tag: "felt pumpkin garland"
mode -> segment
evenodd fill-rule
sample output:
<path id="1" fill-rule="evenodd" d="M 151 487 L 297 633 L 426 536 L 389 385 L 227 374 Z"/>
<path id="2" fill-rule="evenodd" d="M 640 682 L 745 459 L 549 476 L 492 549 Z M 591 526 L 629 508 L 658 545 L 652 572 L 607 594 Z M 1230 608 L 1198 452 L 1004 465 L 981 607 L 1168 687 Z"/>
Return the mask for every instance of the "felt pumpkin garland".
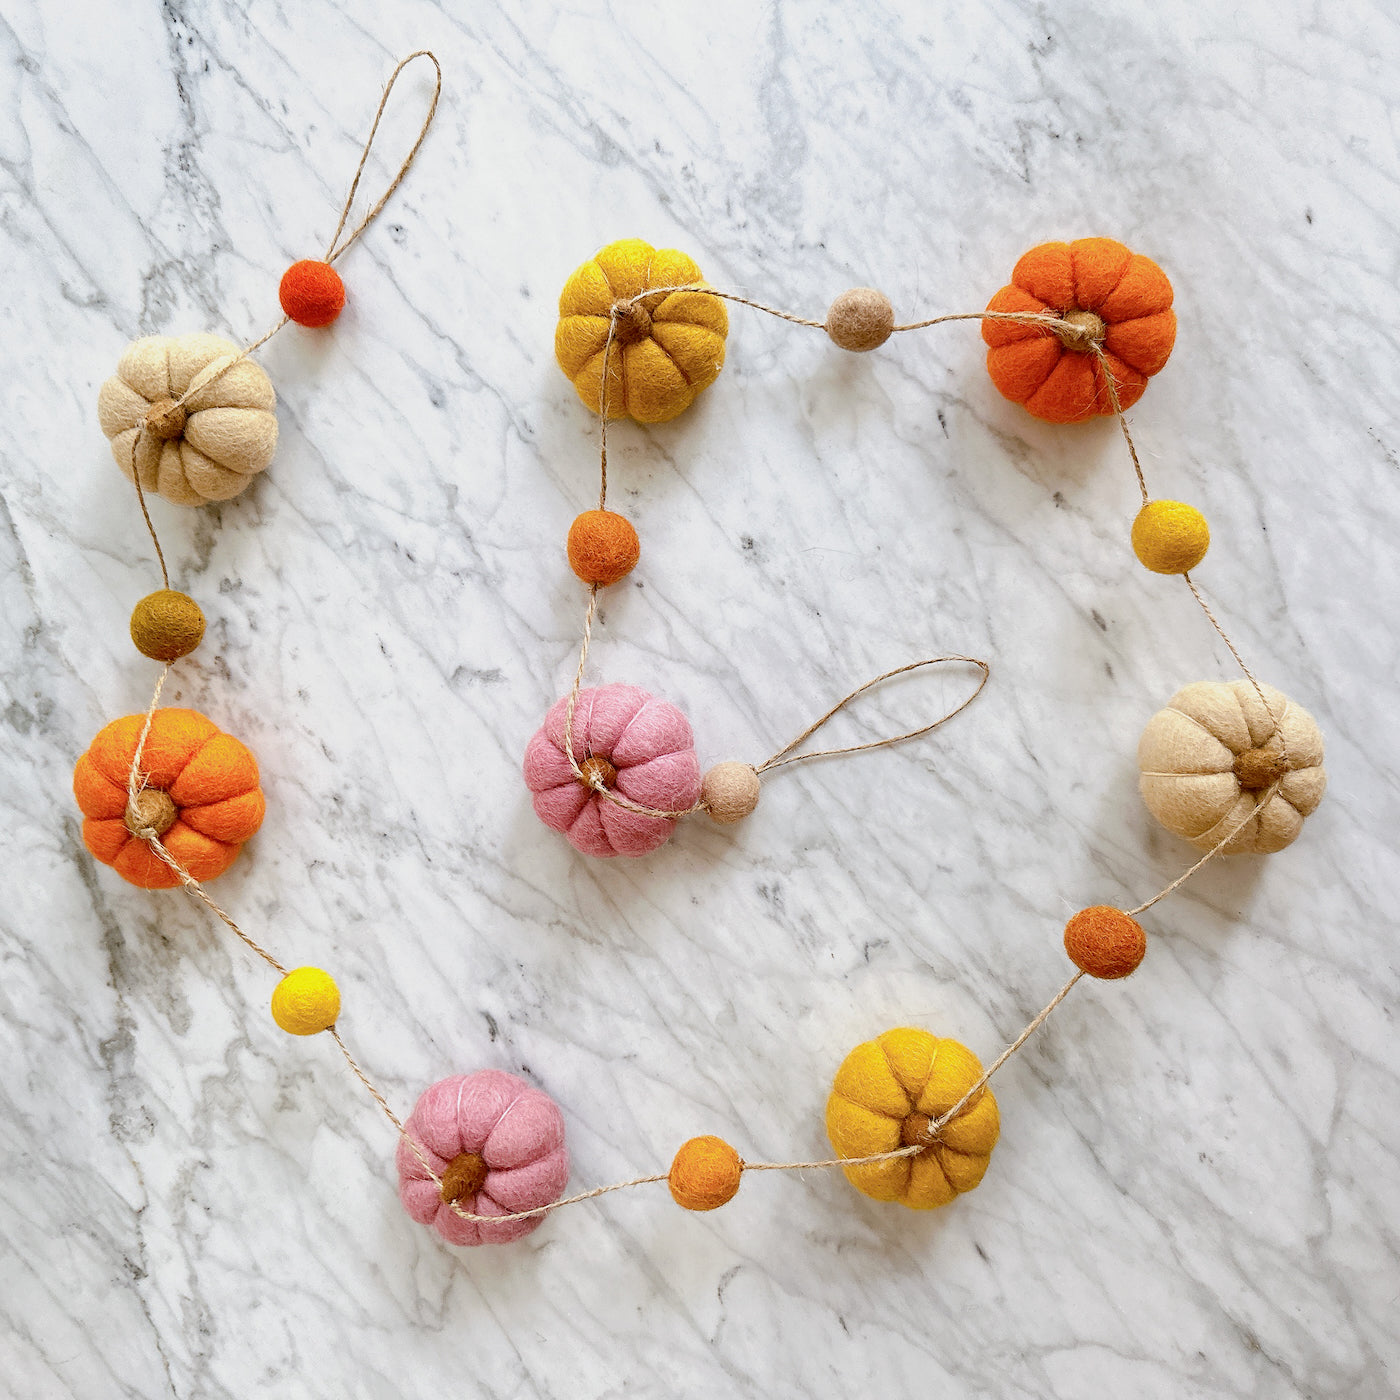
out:
<path id="1" fill-rule="evenodd" d="M 1057 423 L 1111 413 L 1121 428 L 1143 496 L 1131 547 L 1149 570 L 1182 576 L 1246 679 L 1185 686 L 1148 725 L 1139 748 L 1143 796 L 1156 818 L 1205 853 L 1173 883 L 1130 911 L 1092 905 L 1068 920 L 1063 943 L 1075 973 L 987 1068 L 961 1043 L 920 1028 L 894 1028 L 852 1050 L 837 1070 L 825 1112 L 833 1159 L 753 1163 L 710 1134 L 683 1143 L 668 1170 L 564 1196 L 570 1170 L 561 1109 L 544 1091 L 498 1069 L 451 1077 L 430 1085 L 403 1122 L 351 1054 L 338 1028 L 342 997 L 332 975 L 317 967 L 286 968 L 236 923 L 205 891 L 257 831 L 266 809 L 253 754 L 197 711 L 159 706 L 170 667 L 201 644 L 206 619 L 195 601 L 172 589 L 144 493 L 152 489 L 183 506 L 232 498 L 269 464 L 277 437 L 273 388 L 248 355 L 291 320 L 312 328 L 333 324 L 347 297 L 334 261 L 362 234 L 404 177 L 436 111 L 441 73 L 419 138 L 384 195 L 347 237 L 341 238 L 388 97 L 401 70 L 422 52 L 402 61 L 389 79 L 327 256 L 289 267 L 277 291 L 284 319 L 243 351 L 216 336 L 148 337 L 131 345 L 99 397 L 99 419 L 136 490 L 166 586 L 138 602 L 130 627 L 135 646 L 163 665 L 147 711 L 107 724 L 74 768 L 86 847 L 130 882 L 152 890 L 182 885 L 281 976 L 271 996 L 271 1017 L 289 1036 L 331 1035 L 349 1068 L 396 1129 L 399 1190 L 407 1214 L 453 1245 L 508 1243 L 528 1236 L 556 1208 L 662 1180 L 683 1209 L 709 1212 L 734 1199 L 747 1172 L 839 1168 L 865 1196 L 923 1211 L 947 1204 L 982 1181 L 1001 1129 L 990 1081 L 1085 976 L 1119 980 L 1140 966 L 1148 940 L 1138 918 L 1221 852 L 1278 850 L 1293 840 L 1323 795 L 1322 740 L 1308 714 L 1254 678 L 1189 575 L 1210 542 L 1204 518 L 1186 503 L 1151 500 L 1124 412 L 1166 362 L 1176 333 L 1170 284 L 1155 263 L 1107 238 L 1043 245 L 1027 254 L 986 310 L 897 325 L 890 300 L 872 287 L 843 292 L 821 320 L 806 319 L 706 285 L 689 257 L 632 240 L 610 245 L 575 271 L 561 297 L 555 354 L 600 427 L 600 502 L 573 523 L 566 554 L 590 594 L 573 688 L 551 708 L 526 752 L 525 771 L 537 813 L 588 855 L 643 855 L 668 839 L 680 817 L 698 810 L 727 825 L 754 811 L 764 773 L 811 756 L 801 746 L 848 703 L 889 678 L 935 664 L 963 663 L 981 671 L 976 687 L 953 711 L 916 731 L 822 752 L 851 754 L 926 734 L 968 706 L 987 681 L 987 663 L 966 657 L 935 657 L 902 665 L 859 686 L 764 763 L 722 762 L 702 772 L 688 720 L 672 705 L 633 685 L 582 686 L 599 591 L 629 575 L 641 556 L 635 529 L 606 506 L 608 419 L 661 422 L 680 414 L 718 376 L 724 360 L 728 300 L 825 332 L 840 349 L 868 353 L 897 333 L 960 319 L 981 321 L 993 383 L 1031 413 Z"/>

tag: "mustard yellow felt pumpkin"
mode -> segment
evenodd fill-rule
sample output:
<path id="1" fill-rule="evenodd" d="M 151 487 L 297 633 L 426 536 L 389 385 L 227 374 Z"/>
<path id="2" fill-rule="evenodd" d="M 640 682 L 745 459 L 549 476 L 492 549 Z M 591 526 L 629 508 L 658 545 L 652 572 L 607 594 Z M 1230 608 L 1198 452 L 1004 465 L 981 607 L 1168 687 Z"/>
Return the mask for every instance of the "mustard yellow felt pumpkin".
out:
<path id="1" fill-rule="evenodd" d="M 854 1048 L 837 1072 L 826 1110 L 826 1127 L 834 1150 L 840 1158 L 868 1157 L 907 1146 L 923 1145 L 921 1153 L 843 1168 L 848 1179 L 859 1191 L 880 1201 L 896 1201 L 912 1209 L 933 1209 L 980 1184 L 999 1134 L 999 1115 L 993 1094 L 984 1086 L 935 1136 L 930 1125 L 954 1107 L 983 1074 L 979 1059 L 960 1043 L 913 1028 L 898 1028 Z"/>
<path id="2" fill-rule="evenodd" d="M 685 254 L 673 249 L 657 249 L 637 238 L 611 243 L 574 271 L 561 292 L 555 342 L 556 358 L 586 407 L 613 419 L 629 416 L 640 422 L 662 422 L 678 416 L 717 377 L 723 365 L 728 321 L 722 300 L 700 292 L 651 290 L 704 283 L 699 267 Z"/>

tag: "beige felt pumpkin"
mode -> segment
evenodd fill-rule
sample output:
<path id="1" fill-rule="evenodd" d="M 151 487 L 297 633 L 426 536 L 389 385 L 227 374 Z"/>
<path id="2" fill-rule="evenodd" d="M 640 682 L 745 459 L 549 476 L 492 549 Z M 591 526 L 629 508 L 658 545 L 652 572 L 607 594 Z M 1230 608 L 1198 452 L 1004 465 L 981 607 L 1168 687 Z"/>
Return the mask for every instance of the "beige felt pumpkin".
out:
<path id="1" fill-rule="evenodd" d="M 116 375 L 104 382 L 98 400 L 99 419 L 120 469 L 130 478 L 138 469 L 142 487 L 180 505 L 193 506 L 237 496 L 271 461 L 277 442 L 274 389 L 266 373 L 248 357 L 233 362 L 240 348 L 221 337 L 204 333 L 175 337 L 150 336 L 131 342 L 120 359 Z M 179 408 L 173 405 L 193 388 Z"/>
<path id="2" fill-rule="evenodd" d="M 1251 681 L 1199 682 L 1184 687 L 1148 723 L 1139 743 L 1140 790 L 1150 811 L 1165 828 L 1208 851 L 1241 821 L 1245 824 L 1223 850 L 1227 853 L 1273 853 L 1291 844 L 1321 800 L 1326 786 L 1322 735 L 1310 714 L 1276 690 L 1263 686 L 1267 709 Z M 1277 780 L 1278 791 L 1256 815 L 1249 815 Z"/>

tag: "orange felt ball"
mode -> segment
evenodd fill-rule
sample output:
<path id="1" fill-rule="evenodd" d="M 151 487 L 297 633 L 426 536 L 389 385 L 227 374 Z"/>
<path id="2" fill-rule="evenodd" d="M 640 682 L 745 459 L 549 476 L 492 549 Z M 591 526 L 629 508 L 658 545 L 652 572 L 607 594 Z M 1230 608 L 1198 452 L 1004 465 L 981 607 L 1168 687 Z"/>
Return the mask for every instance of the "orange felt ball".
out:
<path id="1" fill-rule="evenodd" d="M 1136 971 L 1146 953 L 1146 933 L 1134 918 L 1110 906 L 1093 906 L 1074 915 L 1066 925 L 1064 937 L 1066 951 L 1070 958 L 1083 972 L 1100 979 L 1120 979 Z"/>
<path id="2" fill-rule="evenodd" d="M 337 318 L 345 304 L 345 289 L 341 277 L 329 263 L 317 260 L 302 260 L 291 265 L 283 275 L 279 288 L 279 299 L 284 313 L 300 325 L 312 328 L 328 326 Z"/>
<path id="3" fill-rule="evenodd" d="M 674 1200 L 686 1210 L 705 1211 L 718 1208 L 732 1199 L 739 1189 L 743 1163 L 735 1149 L 717 1136 L 708 1135 L 688 1140 L 677 1152 L 668 1176 L 668 1184 Z"/>
<path id="4" fill-rule="evenodd" d="M 567 552 L 571 568 L 582 581 L 591 585 L 611 585 L 626 576 L 638 562 L 640 551 L 639 539 L 634 528 L 626 518 L 614 512 L 603 510 L 592 510 L 580 514 L 571 525 L 567 539 Z"/>

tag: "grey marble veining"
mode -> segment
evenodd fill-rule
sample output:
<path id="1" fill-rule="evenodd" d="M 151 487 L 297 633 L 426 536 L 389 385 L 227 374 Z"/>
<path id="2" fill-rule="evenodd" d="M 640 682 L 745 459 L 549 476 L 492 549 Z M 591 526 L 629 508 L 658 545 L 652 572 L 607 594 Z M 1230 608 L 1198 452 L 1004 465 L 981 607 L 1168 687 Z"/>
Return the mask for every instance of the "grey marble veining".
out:
<path id="1" fill-rule="evenodd" d="M 1115 4 L 550 6 L 106 4 L 0 3 L 0 227 L 5 299 L 3 458 L 4 889 L 0 989 L 0 1376 L 15 1397 L 533 1396 L 1388 1397 L 1400 1368 L 1400 1143 L 1395 1016 L 1397 475 L 1397 23 L 1386 6 Z M 1213 866 L 1151 915 L 1149 959 L 1126 985 L 1083 985 L 996 1083 L 1005 1129 L 983 1187 L 927 1219 L 863 1199 L 834 1174 L 754 1177 L 722 1212 L 685 1215 L 656 1187 L 567 1210 L 513 1248 L 452 1252 L 407 1219 L 395 1199 L 391 1133 L 323 1039 L 291 1043 L 269 1021 L 265 970 L 188 899 L 135 892 L 81 851 L 70 766 L 102 722 L 145 704 L 152 673 L 127 642 L 127 612 L 157 578 L 137 512 L 95 423 L 95 391 L 133 335 L 210 329 L 246 341 L 271 324 L 281 269 L 324 247 L 379 86 L 396 56 L 427 44 L 445 65 L 439 120 L 392 209 L 343 262 L 351 304 L 331 334 L 285 330 L 258 355 L 278 389 L 282 439 L 273 468 L 240 500 L 194 513 L 154 505 L 176 579 L 206 606 L 210 633 L 168 697 L 205 709 L 260 756 L 269 819 L 216 894 L 284 959 L 336 972 L 348 1039 L 401 1110 L 431 1078 L 487 1064 L 529 1074 L 564 1105 L 578 1188 L 664 1167 L 684 1137 L 716 1131 L 755 1159 L 825 1154 L 821 1107 L 844 1052 L 891 1024 L 920 1023 L 993 1056 L 1063 980 L 1062 920 L 1082 904 L 1143 899 L 1191 861 L 1138 802 L 1132 751 L 1145 718 L 1185 681 L 1231 676 L 1230 660 L 1181 586 L 1139 569 L 1125 542 L 1136 490 L 1111 423 L 1056 430 L 999 400 L 973 326 L 945 326 L 857 358 L 808 333 L 736 308 L 724 375 L 681 420 L 613 436 L 613 499 L 641 531 L 643 566 L 606 600 L 590 674 L 648 685 L 692 714 L 702 761 L 764 757 L 855 681 L 922 654 L 971 651 L 994 664 L 983 699 L 926 743 L 781 773 L 733 832 L 698 819 L 644 863 L 589 863 L 533 819 L 517 770 L 524 743 L 571 673 L 582 604 L 561 541 L 595 491 L 595 428 L 552 361 L 554 298 L 572 267 L 615 236 L 687 248 L 714 283 L 814 316 L 847 285 L 880 285 L 905 318 L 980 307 L 1033 242 L 1106 232 L 1159 259 L 1177 287 L 1178 348 L 1133 417 L 1154 491 L 1200 504 L 1214 533 L 1199 579 L 1258 672 L 1315 712 L 1327 738 L 1331 793 L 1292 850 Z M 887 688 L 831 737 L 911 725 L 961 684 L 924 679 Z M 386 154 L 417 119 L 420 79 L 388 125 Z"/>

